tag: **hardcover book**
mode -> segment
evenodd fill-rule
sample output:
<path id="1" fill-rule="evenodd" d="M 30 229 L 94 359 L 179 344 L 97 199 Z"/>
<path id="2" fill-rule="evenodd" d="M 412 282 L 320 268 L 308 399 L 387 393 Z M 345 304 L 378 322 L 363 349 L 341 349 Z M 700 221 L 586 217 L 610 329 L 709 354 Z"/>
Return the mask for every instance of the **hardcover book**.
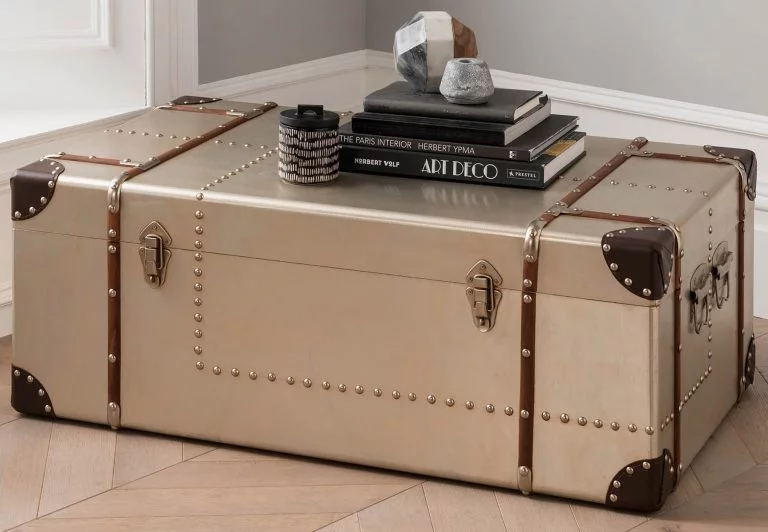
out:
<path id="1" fill-rule="evenodd" d="M 460 143 L 506 146 L 539 124 L 551 114 L 551 102 L 545 96 L 545 102 L 534 109 L 513 124 L 498 122 L 485 122 L 459 119 L 363 112 L 352 115 L 352 132 L 386 136 L 403 137 L 427 140 L 435 140 Z"/>
<path id="2" fill-rule="evenodd" d="M 511 143 L 505 146 L 499 146 L 441 141 L 378 135 L 354 132 L 350 122 L 339 127 L 339 141 L 341 145 L 381 148 L 485 158 L 528 162 L 537 157 L 559 139 L 576 128 L 578 124 L 578 117 L 566 115 L 550 115 L 549 117 Z"/>
<path id="3" fill-rule="evenodd" d="M 586 154 L 585 147 L 586 132 L 574 131 L 555 143 L 545 152 L 532 162 L 505 161 L 494 159 L 482 159 L 450 155 L 438 155 L 427 153 L 356 146 L 342 146 L 340 152 L 340 171 L 367 174 L 389 175 L 398 177 L 432 179 L 501 186 L 543 189 Z"/>
<path id="4" fill-rule="evenodd" d="M 499 122 L 512 124 L 541 104 L 542 91 L 501 88 L 496 88 L 489 101 L 478 105 L 462 105 L 449 103 L 440 93 L 430 93 L 418 91 L 406 81 L 397 81 L 368 95 L 364 100 L 364 112 L 395 114 L 493 122 Z"/>

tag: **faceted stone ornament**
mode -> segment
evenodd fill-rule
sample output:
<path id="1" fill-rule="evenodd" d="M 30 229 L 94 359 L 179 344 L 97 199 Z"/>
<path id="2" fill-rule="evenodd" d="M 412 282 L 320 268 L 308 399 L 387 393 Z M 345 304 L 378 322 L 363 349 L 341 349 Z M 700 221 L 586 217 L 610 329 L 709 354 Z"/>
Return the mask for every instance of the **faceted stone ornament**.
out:
<path id="1" fill-rule="evenodd" d="M 446 66 L 452 58 L 476 58 L 478 53 L 475 35 L 473 31 L 446 12 L 438 11 L 423 11 L 417 13 L 411 20 L 400 28 L 395 34 L 394 52 L 396 67 L 399 73 L 419 91 L 431 93 L 440 93 L 440 85 Z"/>

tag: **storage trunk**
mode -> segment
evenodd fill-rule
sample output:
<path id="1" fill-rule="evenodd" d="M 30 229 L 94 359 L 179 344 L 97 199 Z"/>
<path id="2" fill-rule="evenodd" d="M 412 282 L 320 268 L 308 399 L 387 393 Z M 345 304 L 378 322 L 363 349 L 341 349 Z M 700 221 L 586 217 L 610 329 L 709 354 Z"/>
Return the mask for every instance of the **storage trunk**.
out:
<path id="1" fill-rule="evenodd" d="M 43 158 L 18 171 L 11 183 L 14 230 L 14 338 L 12 404 L 20 412 L 240 445 L 602 503 L 610 507 L 645 511 L 659 509 L 689 464 L 753 378 L 755 358 L 752 329 L 754 154 L 746 150 L 662 143 L 644 139 L 587 138 L 587 155 L 547 190 L 540 191 L 344 173 L 332 186 L 298 186 L 281 182 L 277 172 L 279 107 L 187 97 L 148 112 L 116 129 L 59 140 Z"/>

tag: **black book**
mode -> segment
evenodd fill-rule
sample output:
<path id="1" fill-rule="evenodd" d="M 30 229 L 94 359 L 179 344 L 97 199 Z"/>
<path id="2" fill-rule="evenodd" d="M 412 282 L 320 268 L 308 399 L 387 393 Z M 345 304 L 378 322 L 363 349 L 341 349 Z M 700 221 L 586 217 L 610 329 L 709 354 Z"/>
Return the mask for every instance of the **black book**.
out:
<path id="1" fill-rule="evenodd" d="M 358 133 L 460 143 L 506 146 L 539 124 L 551 114 L 551 102 L 545 96 L 545 102 L 529 112 L 514 124 L 417 116 L 362 112 L 354 114 L 351 120 L 353 133 Z"/>
<path id="2" fill-rule="evenodd" d="M 450 103 L 441 93 L 429 93 L 418 91 L 407 81 L 397 81 L 368 95 L 364 100 L 363 111 L 375 113 L 408 115 L 494 122 L 514 123 L 540 104 L 540 99 L 543 95 L 542 91 L 502 88 L 496 88 L 493 95 L 486 103 L 474 105 L 463 105 Z"/>
<path id="3" fill-rule="evenodd" d="M 438 156 L 428 153 L 342 145 L 340 152 L 340 171 L 352 173 L 386 175 L 398 177 L 430 179 L 522 188 L 544 189 L 586 154 L 585 145 L 586 132 L 574 131 L 555 143 L 545 152 L 532 162 L 503 161 L 495 159 L 479 159 L 460 156 L 444 155 Z"/>
<path id="4" fill-rule="evenodd" d="M 385 136 L 354 132 L 350 122 L 339 127 L 339 140 L 342 145 L 392 149 L 493 159 L 531 162 L 557 140 L 577 127 L 579 118 L 575 116 L 561 115 L 550 115 L 549 117 L 511 143 L 505 146 L 498 146 L 406 138 L 399 136 Z"/>

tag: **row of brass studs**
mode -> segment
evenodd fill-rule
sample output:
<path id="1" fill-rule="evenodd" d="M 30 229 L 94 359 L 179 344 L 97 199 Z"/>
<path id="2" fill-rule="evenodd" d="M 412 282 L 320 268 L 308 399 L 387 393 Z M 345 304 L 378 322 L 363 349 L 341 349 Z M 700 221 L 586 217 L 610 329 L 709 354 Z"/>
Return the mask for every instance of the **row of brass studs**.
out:
<path id="1" fill-rule="evenodd" d="M 234 141 L 230 141 L 225 143 L 222 139 L 216 139 L 214 142 L 215 145 L 225 145 L 231 147 L 238 146 L 238 143 Z M 255 147 L 254 145 L 246 142 L 242 144 L 242 147 L 247 148 Z M 258 148 L 263 150 L 268 149 L 268 145 L 260 145 Z"/>
<path id="2" fill-rule="evenodd" d="M 167 135 L 162 133 L 157 133 L 153 134 L 149 132 L 145 131 L 141 133 L 140 132 L 140 136 L 153 136 L 156 138 L 162 138 Z M 189 136 L 178 137 L 177 135 L 173 134 L 167 136 L 171 139 L 183 138 L 181 139 L 185 141 L 191 140 Z M 126 132 L 124 132 L 130 135 L 134 135 L 139 134 L 136 130 L 130 130 Z M 118 128 L 114 130 L 114 133 L 120 134 L 124 133 L 123 129 Z M 103 133 L 109 133 L 113 131 L 109 129 L 105 129 Z"/>
<path id="3" fill-rule="evenodd" d="M 221 175 L 221 176 L 202 186 L 200 190 L 205 191 L 215 187 L 217 184 L 221 184 L 245 170 L 267 158 L 272 156 L 275 151 L 274 149 L 269 149 L 260 156 L 241 165 L 233 170 Z M 202 195 L 198 194 L 198 199 L 202 199 Z M 267 146 L 262 146 L 263 150 L 267 148 Z"/>
<path id="4" fill-rule="evenodd" d="M 617 180 L 610 180 L 608 184 L 614 186 L 622 184 Z M 639 184 L 632 182 L 628 183 L 629 188 L 638 188 Z M 670 192 L 676 190 L 676 187 L 667 186 L 663 189 Z M 657 186 L 653 184 L 650 184 L 646 186 L 649 190 L 653 190 L 657 188 Z M 691 193 L 694 191 L 689 188 L 684 188 L 681 190 L 685 193 Z M 708 197 L 708 191 L 702 191 L 701 193 L 703 197 Z"/>
<path id="5" fill-rule="evenodd" d="M 569 423 L 571 419 L 569 414 L 563 412 L 559 417 L 561 423 L 565 424 Z M 590 421 L 585 417 L 581 416 L 576 419 L 579 426 L 586 426 Z M 541 418 L 546 422 L 550 421 L 552 417 L 549 411 L 542 411 Z M 603 428 L 604 424 L 602 420 L 596 419 L 591 423 L 598 429 Z M 620 423 L 614 421 L 610 423 L 610 428 L 614 431 L 618 431 L 621 427 Z M 627 427 L 628 431 L 633 433 L 637 431 L 638 429 L 637 425 L 631 423 Z M 654 432 L 654 427 L 646 426 L 645 431 L 648 435 L 652 435 Z M 524 416 L 522 411 L 521 416 L 527 418 L 528 416 L 527 411 Z"/>
<path id="6" fill-rule="evenodd" d="M 204 233 L 204 229 L 200 221 L 204 216 L 203 211 L 198 209 L 194 214 L 196 222 L 194 233 L 199 236 Z M 203 331 L 198 324 L 194 331 L 195 338 L 199 340 L 203 335 Z M 202 355 L 203 351 L 203 346 L 198 343 L 194 346 L 193 350 L 196 355 Z M 202 268 L 196 265 L 193 271 L 194 277 L 201 277 L 203 273 Z M 199 281 L 195 281 L 194 286 L 195 292 L 202 292 L 204 286 Z M 196 263 L 202 262 L 204 256 L 199 252 L 194 253 L 194 259 Z M 198 323 L 202 322 L 203 316 L 199 311 L 194 314 L 194 320 Z M 202 306 L 202 299 L 196 296 L 193 302 L 196 307 Z M 200 360 L 195 363 L 198 370 L 203 370 L 205 366 L 204 362 Z M 201 249 L 203 245 L 202 240 L 195 240 L 195 248 Z"/>
<path id="7" fill-rule="evenodd" d="M 365 387 L 361 385 L 355 385 L 354 390 L 357 395 L 363 395 L 365 392 Z M 437 404 L 437 397 L 432 394 L 427 394 L 426 401 L 430 404 Z M 452 407 L 456 405 L 456 401 L 452 397 L 447 397 L 444 402 L 447 407 Z M 305 378 L 301 381 L 305 388 L 311 388 L 314 382 L 309 378 Z M 485 407 L 486 412 L 490 414 L 494 413 L 496 409 L 495 405 L 488 403 Z M 467 410 L 472 410 L 476 407 L 474 401 L 467 401 L 463 404 Z M 402 396 L 401 392 L 397 390 L 392 390 L 391 395 L 394 400 L 399 400 Z M 267 373 L 267 380 L 274 383 L 277 379 L 277 375 L 273 372 Z M 381 388 L 373 388 L 373 395 L 376 397 L 382 397 L 384 393 Z M 219 366 L 213 366 L 212 373 L 217 376 L 222 375 L 222 368 Z M 329 390 L 333 387 L 329 381 L 322 381 L 321 386 L 323 390 Z M 406 395 L 410 402 L 414 402 L 418 399 L 417 394 L 411 392 Z M 344 393 L 348 390 L 347 385 L 342 383 L 336 386 L 339 392 Z M 514 408 L 508 405 L 504 410 L 505 415 L 512 416 L 514 413 Z M 241 371 L 237 368 L 230 369 L 230 375 L 234 377 L 239 377 Z M 296 378 L 289 376 L 284 380 L 288 385 L 292 385 L 296 384 Z M 258 375 L 256 371 L 251 371 L 247 374 L 251 380 L 258 380 Z M 197 368 L 202 369 L 199 361 Z"/>

